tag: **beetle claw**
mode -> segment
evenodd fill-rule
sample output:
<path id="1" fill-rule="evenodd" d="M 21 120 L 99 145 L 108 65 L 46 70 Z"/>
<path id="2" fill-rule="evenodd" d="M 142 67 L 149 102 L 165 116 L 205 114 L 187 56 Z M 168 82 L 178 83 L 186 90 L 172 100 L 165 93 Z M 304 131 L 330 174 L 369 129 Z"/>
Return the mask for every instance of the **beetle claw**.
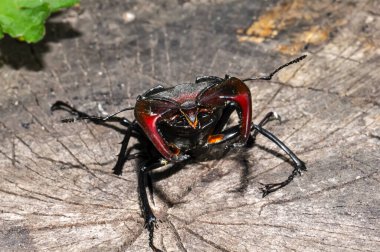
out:
<path id="1" fill-rule="evenodd" d="M 262 197 L 264 197 L 273 192 L 276 191 L 286 185 L 283 183 L 279 183 L 267 184 L 259 183 L 263 186 L 260 189 L 262 193 Z"/>
<path id="2" fill-rule="evenodd" d="M 273 112 L 273 117 L 274 119 L 279 121 L 280 125 L 282 123 L 282 119 L 280 115 L 276 112 Z"/>
<path id="3" fill-rule="evenodd" d="M 157 221 L 156 217 L 152 215 L 153 216 L 148 217 L 145 222 L 145 226 L 144 226 L 149 232 L 149 245 L 152 250 L 156 252 L 162 252 L 161 250 L 156 247 L 155 246 L 153 242 L 154 236 L 154 231 L 155 227 L 156 229 L 158 228 Z"/>
<path id="4" fill-rule="evenodd" d="M 303 171 L 307 171 L 307 168 L 304 162 L 302 160 L 301 162 L 297 167 L 300 172 Z M 300 174 L 301 176 L 301 173 Z"/>
<path id="5" fill-rule="evenodd" d="M 287 185 L 293 180 L 296 175 L 302 175 L 302 171 L 306 171 L 307 169 L 304 162 L 300 161 L 300 162 L 301 163 L 297 164 L 292 173 L 285 181 L 278 183 L 267 184 L 259 183 L 263 186 L 259 189 L 262 191 L 264 197 L 271 193 L 276 191 L 281 188 Z"/>

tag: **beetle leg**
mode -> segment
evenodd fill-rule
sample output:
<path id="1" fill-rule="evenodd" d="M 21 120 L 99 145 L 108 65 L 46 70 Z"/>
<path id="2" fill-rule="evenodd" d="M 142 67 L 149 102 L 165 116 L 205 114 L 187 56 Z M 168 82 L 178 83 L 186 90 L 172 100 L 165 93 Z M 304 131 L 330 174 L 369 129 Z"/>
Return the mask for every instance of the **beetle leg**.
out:
<path id="1" fill-rule="evenodd" d="M 149 192 L 150 199 L 152 202 L 154 206 L 155 204 L 155 203 L 153 195 L 154 191 L 153 190 L 153 181 L 151 173 L 147 173 L 147 185 Z"/>
<path id="2" fill-rule="evenodd" d="M 259 122 L 258 126 L 262 127 L 267 124 L 267 123 L 273 119 L 278 120 L 279 120 L 281 124 L 281 117 L 275 112 L 268 112 L 263 119 Z M 255 129 L 253 129 L 251 136 L 252 136 L 254 140 L 259 132 Z"/>
<path id="3" fill-rule="evenodd" d="M 129 153 L 127 150 L 128 145 L 132 134 L 132 131 L 135 127 L 136 123 L 134 120 L 128 128 L 126 133 L 125 133 L 123 141 L 121 143 L 121 147 L 119 152 L 117 161 L 113 169 L 113 173 L 117 175 L 121 175 L 123 167 L 129 155 Z"/>
<path id="4" fill-rule="evenodd" d="M 96 124 L 101 124 L 106 125 L 107 122 L 118 122 L 122 125 L 127 127 L 127 131 L 125 133 L 121 148 L 118 155 L 118 159 L 113 169 L 115 175 L 121 175 L 123 166 L 129 156 L 129 151 L 127 151 L 128 144 L 131 136 L 138 137 L 140 136 L 136 123 L 136 121 L 131 122 L 127 119 L 123 117 L 119 117 L 112 115 L 108 117 L 101 117 L 91 116 L 86 113 L 82 112 L 78 110 L 66 103 L 61 101 L 58 101 L 51 106 L 51 111 L 59 110 L 63 110 L 75 116 L 75 118 L 62 120 L 65 122 L 72 122 L 76 120 L 89 120 Z"/>
<path id="5" fill-rule="evenodd" d="M 264 197 L 270 193 L 275 191 L 285 186 L 291 182 L 297 174 L 301 175 L 301 171 L 306 169 L 305 163 L 298 158 L 287 146 L 274 135 L 270 132 L 258 125 L 254 124 L 253 123 L 251 130 L 255 130 L 259 133 L 263 135 L 273 142 L 285 152 L 287 153 L 292 160 L 294 164 L 294 170 L 293 170 L 291 175 L 284 181 L 279 183 L 268 184 L 264 185 L 264 188 L 262 189 L 263 193 L 263 197 Z"/>
<path id="6" fill-rule="evenodd" d="M 262 127 L 268 123 L 270 121 L 274 119 L 276 119 L 280 121 L 281 124 L 281 117 L 275 112 L 268 112 L 263 119 L 259 122 L 258 126 Z M 253 147 L 256 137 L 259 132 L 257 130 L 253 129 L 251 135 L 248 139 L 247 143 L 246 144 L 247 147 Z"/>
<path id="7" fill-rule="evenodd" d="M 158 168 L 167 164 L 166 160 L 160 159 L 157 161 L 149 162 L 144 165 L 139 171 L 138 176 L 138 186 L 141 205 L 143 213 L 145 220 L 145 227 L 149 232 L 149 246 L 155 251 L 159 252 L 160 250 L 154 246 L 153 240 L 154 236 L 154 229 L 156 226 L 156 219 L 149 204 L 146 188 L 149 184 L 148 172 L 154 169 Z"/>
<path id="8" fill-rule="evenodd" d="M 217 124 L 214 129 L 213 134 L 218 134 L 221 132 L 228 122 L 232 113 L 236 110 L 236 107 L 230 104 L 229 103 L 223 111 L 222 115 L 219 120 Z"/>

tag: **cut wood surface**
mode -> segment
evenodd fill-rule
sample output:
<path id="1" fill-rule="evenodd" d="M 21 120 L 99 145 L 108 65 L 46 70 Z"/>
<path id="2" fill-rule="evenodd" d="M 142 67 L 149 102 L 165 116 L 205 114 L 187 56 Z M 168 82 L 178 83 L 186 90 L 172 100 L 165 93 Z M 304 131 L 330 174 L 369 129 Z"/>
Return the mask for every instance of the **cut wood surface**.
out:
<path id="1" fill-rule="evenodd" d="M 155 245 L 165 251 L 379 251 L 380 245 L 380 29 L 380 1 L 304 1 L 300 0 L 274 1 L 171 0 L 149 1 L 83 1 L 79 6 L 56 15 L 49 20 L 45 40 L 33 46 L 6 38 L 0 41 L 0 251 L 150 251 L 138 201 L 136 161 L 127 161 L 121 176 L 112 175 L 123 134 L 113 129 L 85 122 L 62 124 L 60 120 L 71 116 L 64 112 L 50 113 L 50 107 L 56 100 L 63 100 L 90 114 L 103 116 L 133 105 L 137 96 L 157 84 L 168 86 L 194 81 L 196 76 L 207 75 L 223 76 L 227 74 L 243 78 L 268 73 L 280 65 L 302 54 L 309 55 L 304 61 L 284 69 L 270 81 L 249 82 L 253 101 L 253 116 L 256 123 L 269 111 L 275 111 L 281 115 L 283 123 L 272 122 L 266 127 L 285 142 L 307 165 L 308 170 L 284 188 L 263 198 L 259 188 L 261 183 L 277 182 L 286 178 L 293 169 L 281 151 L 262 136 L 258 136 L 255 147 L 232 152 L 222 159 L 201 162 L 187 166 L 164 179 L 155 181 L 154 212 L 160 221 L 155 234 Z M 243 180 L 242 160 L 247 160 L 249 169 Z M 125 112 L 126 117 L 133 118 L 133 112 Z M 248 188 L 239 190 L 245 182 Z"/>

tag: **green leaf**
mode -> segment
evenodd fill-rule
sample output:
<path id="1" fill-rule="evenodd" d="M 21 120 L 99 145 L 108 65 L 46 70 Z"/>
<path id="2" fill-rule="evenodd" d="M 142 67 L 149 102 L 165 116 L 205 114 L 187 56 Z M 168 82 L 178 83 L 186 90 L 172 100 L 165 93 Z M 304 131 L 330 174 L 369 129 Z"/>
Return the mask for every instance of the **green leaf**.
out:
<path id="1" fill-rule="evenodd" d="M 50 6 L 51 11 L 54 12 L 61 10 L 61 9 L 70 7 L 79 2 L 79 0 L 47 0 L 44 2 L 48 2 Z"/>
<path id="2" fill-rule="evenodd" d="M 34 43 L 42 39 L 45 33 L 45 29 L 44 25 L 46 20 L 52 13 L 71 6 L 79 2 L 79 0 L 0 0 L 0 39 L 6 33 L 13 37 L 25 42 Z"/>

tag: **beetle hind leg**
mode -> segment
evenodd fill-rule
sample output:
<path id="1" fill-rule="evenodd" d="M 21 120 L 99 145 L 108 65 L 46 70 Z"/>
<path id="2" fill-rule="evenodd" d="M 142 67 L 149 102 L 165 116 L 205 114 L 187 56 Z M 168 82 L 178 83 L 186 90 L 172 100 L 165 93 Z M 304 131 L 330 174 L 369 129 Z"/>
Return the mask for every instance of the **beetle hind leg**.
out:
<path id="1" fill-rule="evenodd" d="M 287 153 L 293 162 L 294 168 L 292 172 L 285 181 L 278 183 L 267 184 L 263 185 L 262 191 L 263 193 L 263 197 L 285 186 L 291 182 L 297 174 L 301 175 L 301 171 L 305 171 L 306 169 L 305 163 L 298 158 L 285 144 L 274 135 L 270 132 L 261 126 L 270 120 L 269 118 L 274 114 L 268 113 L 266 117 L 257 125 L 253 124 L 251 129 L 253 137 L 254 137 L 259 133 L 263 135 L 273 142 L 279 147 L 286 153 Z"/>

